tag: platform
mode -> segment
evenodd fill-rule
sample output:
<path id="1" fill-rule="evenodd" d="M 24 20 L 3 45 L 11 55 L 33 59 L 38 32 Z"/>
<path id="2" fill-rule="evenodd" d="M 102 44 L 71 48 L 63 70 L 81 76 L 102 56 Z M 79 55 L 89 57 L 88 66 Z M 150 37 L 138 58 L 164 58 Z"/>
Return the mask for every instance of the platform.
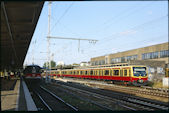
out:
<path id="1" fill-rule="evenodd" d="M 26 85 L 22 78 L 12 78 L 14 79 L 18 80 L 17 81 L 13 89 L 11 90 L 2 90 L 1 93 L 1 111 L 37 111 L 37 109 L 35 103 L 34 103 L 32 98 Z"/>

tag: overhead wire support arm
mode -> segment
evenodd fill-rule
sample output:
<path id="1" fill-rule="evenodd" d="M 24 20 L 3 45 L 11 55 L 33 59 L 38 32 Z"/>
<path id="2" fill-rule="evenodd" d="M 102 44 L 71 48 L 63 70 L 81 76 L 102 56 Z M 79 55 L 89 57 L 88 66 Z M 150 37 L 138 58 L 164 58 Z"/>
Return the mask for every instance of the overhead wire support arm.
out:
<path id="1" fill-rule="evenodd" d="M 99 40 L 92 39 L 88 39 L 76 38 L 71 38 L 59 37 L 48 36 L 47 38 L 54 38 L 59 39 L 63 39 L 76 40 L 80 40 L 93 41 L 97 42 Z"/>
<path id="2" fill-rule="evenodd" d="M 85 41 L 89 41 L 89 43 L 95 43 L 99 40 L 92 39 L 88 39 L 76 38 L 72 38 L 58 37 L 49 36 L 46 38 L 50 39 L 51 38 L 60 39 L 73 40 L 78 40 L 78 53 L 80 50 L 80 40 Z"/>

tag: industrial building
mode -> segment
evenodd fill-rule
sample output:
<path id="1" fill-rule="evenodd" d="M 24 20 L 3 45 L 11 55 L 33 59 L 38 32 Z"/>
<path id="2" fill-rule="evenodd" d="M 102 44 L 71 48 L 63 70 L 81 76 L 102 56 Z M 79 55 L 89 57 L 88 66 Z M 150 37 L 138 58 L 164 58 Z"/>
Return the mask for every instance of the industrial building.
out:
<path id="1" fill-rule="evenodd" d="M 91 64 L 92 66 L 99 65 L 113 64 L 122 63 L 126 63 L 130 61 L 139 60 L 143 60 L 160 61 L 165 61 L 165 64 L 168 64 L 169 62 L 168 60 L 169 56 L 168 42 L 160 44 L 159 44 L 146 47 L 135 49 L 127 51 L 121 52 L 116 53 L 107 55 L 105 56 L 101 56 L 93 58 L 91 58 Z"/>
<path id="2" fill-rule="evenodd" d="M 101 56 L 93 58 L 91 58 L 91 67 L 109 66 L 125 64 L 126 65 L 144 65 L 148 67 L 149 80 L 152 81 L 162 81 L 162 80 L 165 76 L 165 70 L 168 66 L 169 69 L 169 46 L 168 42 L 160 44 L 159 44 L 146 47 L 135 49 L 127 51 L 121 52 L 116 53 L 107 55 L 105 56 Z"/>

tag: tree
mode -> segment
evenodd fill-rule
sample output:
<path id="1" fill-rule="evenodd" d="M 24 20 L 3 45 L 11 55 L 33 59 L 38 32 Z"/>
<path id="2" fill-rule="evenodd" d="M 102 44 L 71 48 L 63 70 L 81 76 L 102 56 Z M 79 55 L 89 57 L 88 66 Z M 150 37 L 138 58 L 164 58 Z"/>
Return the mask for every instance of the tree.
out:
<path id="1" fill-rule="evenodd" d="M 51 64 L 51 68 L 56 67 L 56 62 L 54 61 L 49 62 L 52 63 Z M 44 68 L 47 67 L 49 68 L 48 63 L 48 62 L 45 62 L 43 66 Z"/>

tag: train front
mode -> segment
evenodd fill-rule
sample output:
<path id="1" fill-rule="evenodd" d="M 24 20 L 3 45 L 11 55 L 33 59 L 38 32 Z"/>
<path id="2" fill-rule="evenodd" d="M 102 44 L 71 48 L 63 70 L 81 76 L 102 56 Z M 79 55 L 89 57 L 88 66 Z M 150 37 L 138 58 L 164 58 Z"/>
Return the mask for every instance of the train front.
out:
<path id="1" fill-rule="evenodd" d="M 131 81 L 134 86 L 143 86 L 148 84 L 148 79 L 147 68 L 143 66 L 141 66 L 137 67 L 139 66 L 135 67 L 133 65 L 132 70 L 133 71 L 132 74 Z"/>
<path id="2" fill-rule="evenodd" d="M 41 78 L 41 67 L 37 65 L 30 65 L 26 67 L 23 72 L 25 77 L 28 78 Z"/>

